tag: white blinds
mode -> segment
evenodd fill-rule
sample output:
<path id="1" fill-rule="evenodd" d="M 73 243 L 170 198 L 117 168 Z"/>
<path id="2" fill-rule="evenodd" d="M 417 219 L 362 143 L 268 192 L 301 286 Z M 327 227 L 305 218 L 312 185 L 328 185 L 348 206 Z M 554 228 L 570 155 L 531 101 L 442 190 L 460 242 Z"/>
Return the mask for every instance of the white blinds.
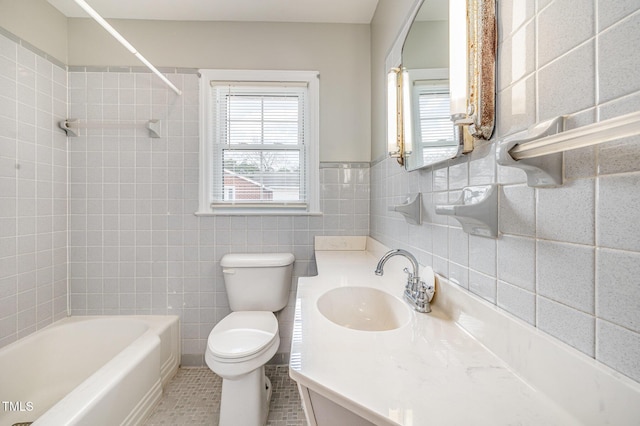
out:
<path id="1" fill-rule="evenodd" d="M 228 205 L 262 205 L 294 207 L 304 207 L 308 201 L 305 174 L 306 155 L 305 134 L 305 102 L 306 86 L 274 83 L 239 84 L 222 82 L 212 82 L 213 128 L 211 133 L 214 137 L 214 167 L 212 191 L 213 204 L 217 207 Z"/>
<path id="2" fill-rule="evenodd" d="M 420 84 L 416 83 L 414 90 L 417 95 L 418 103 L 418 129 L 420 134 L 419 141 L 423 146 L 431 146 L 450 145 L 453 138 L 453 125 L 450 118 L 450 98 L 448 85 L 444 82 L 430 81 L 429 83 L 423 82 Z"/>

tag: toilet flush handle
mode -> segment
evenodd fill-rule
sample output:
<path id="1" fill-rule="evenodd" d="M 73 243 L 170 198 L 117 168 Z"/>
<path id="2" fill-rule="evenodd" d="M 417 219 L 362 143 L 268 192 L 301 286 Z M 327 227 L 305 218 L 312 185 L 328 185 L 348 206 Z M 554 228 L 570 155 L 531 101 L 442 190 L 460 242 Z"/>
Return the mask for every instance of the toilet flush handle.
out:
<path id="1" fill-rule="evenodd" d="M 223 274 L 235 274 L 235 269 L 223 269 Z"/>

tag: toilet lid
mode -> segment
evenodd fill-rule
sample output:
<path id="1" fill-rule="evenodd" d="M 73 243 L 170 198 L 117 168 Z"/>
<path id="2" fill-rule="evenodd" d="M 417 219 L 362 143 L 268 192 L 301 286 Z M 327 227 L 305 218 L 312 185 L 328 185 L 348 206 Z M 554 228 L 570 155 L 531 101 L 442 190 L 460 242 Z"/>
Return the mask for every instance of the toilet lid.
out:
<path id="1" fill-rule="evenodd" d="M 230 314 L 217 324 L 209 335 L 208 342 L 208 347 L 214 356 L 221 358 L 240 358 L 252 355 L 259 352 L 271 343 L 276 338 L 278 331 L 278 325 L 276 317 L 270 312 L 252 312 L 234 312 Z"/>

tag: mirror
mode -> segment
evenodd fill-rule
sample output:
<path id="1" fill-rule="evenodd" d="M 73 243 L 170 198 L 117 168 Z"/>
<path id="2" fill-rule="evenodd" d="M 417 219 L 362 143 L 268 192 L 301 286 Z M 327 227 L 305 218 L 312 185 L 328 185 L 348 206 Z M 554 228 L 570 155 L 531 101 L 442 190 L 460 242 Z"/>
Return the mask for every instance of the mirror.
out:
<path id="1" fill-rule="evenodd" d="M 454 158 L 473 150 L 474 143 L 480 140 L 489 140 L 493 132 L 495 101 L 495 72 L 496 44 L 495 0 L 423 0 L 417 2 L 411 23 L 407 24 L 395 44 L 402 45 L 400 59 L 394 66 L 397 87 L 396 140 L 392 141 L 390 125 L 389 151 L 408 170 L 414 170 Z M 393 50 L 387 60 L 393 57 Z"/>
<path id="2" fill-rule="evenodd" d="M 411 132 L 411 136 L 405 134 L 405 166 L 409 171 L 455 157 L 459 154 L 460 148 L 459 143 L 454 138 L 454 125 L 451 120 L 449 86 L 449 0 L 425 0 L 416 14 L 403 45 L 401 57 L 403 73 L 405 92 L 411 100 L 404 102 L 403 118 L 405 122 L 405 132 Z M 411 143 L 407 144 L 407 138 L 411 138 Z"/>

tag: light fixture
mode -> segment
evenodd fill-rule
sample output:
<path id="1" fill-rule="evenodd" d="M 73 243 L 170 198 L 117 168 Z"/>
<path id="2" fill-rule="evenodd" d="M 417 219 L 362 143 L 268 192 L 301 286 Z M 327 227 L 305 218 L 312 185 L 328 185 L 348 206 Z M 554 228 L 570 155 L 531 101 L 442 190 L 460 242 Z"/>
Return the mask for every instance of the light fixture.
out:
<path id="1" fill-rule="evenodd" d="M 458 118 L 466 117 L 467 113 L 468 85 L 467 25 L 466 22 L 466 0 L 449 0 L 450 11 L 449 36 L 449 67 L 451 115 Z"/>
<path id="2" fill-rule="evenodd" d="M 451 120 L 454 124 L 454 136 L 463 148 L 462 152 L 470 152 L 473 148 L 473 141 L 468 132 L 468 126 L 473 124 L 473 111 L 468 103 L 469 95 L 468 91 L 469 85 L 469 75 L 467 29 L 467 0 L 449 0 L 449 15 L 450 19 L 449 26 L 449 73 Z"/>
<path id="3" fill-rule="evenodd" d="M 78 5 L 109 33 L 128 50 L 133 54 L 146 66 L 155 74 L 165 82 L 176 94 L 181 95 L 182 93 L 175 85 L 145 58 L 117 31 L 104 19 L 90 6 L 83 0 L 74 0 Z"/>
<path id="4" fill-rule="evenodd" d="M 387 148 L 389 156 L 396 159 L 402 165 L 404 162 L 403 156 L 401 131 L 403 127 L 402 121 L 401 100 L 399 85 L 401 81 L 400 68 L 392 68 L 387 75 Z"/>
<path id="5" fill-rule="evenodd" d="M 396 159 L 401 166 L 404 165 L 407 156 L 411 154 L 413 143 L 412 107 L 411 102 L 411 83 L 407 69 L 392 68 L 387 76 L 387 143 L 389 156 Z"/>
<path id="6" fill-rule="evenodd" d="M 402 167 L 405 163 L 406 157 L 411 154 L 413 144 L 412 137 L 413 133 L 412 129 L 411 82 L 407 70 L 398 68 L 392 68 L 387 75 L 387 144 L 389 156 L 396 159 Z"/>
<path id="7" fill-rule="evenodd" d="M 403 68 L 401 75 L 401 82 L 402 124 L 403 124 L 402 131 L 402 137 L 404 157 L 411 155 L 413 148 L 413 123 L 412 102 L 412 98 L 411 94 L 412 86 L 408 71 Z"/>

